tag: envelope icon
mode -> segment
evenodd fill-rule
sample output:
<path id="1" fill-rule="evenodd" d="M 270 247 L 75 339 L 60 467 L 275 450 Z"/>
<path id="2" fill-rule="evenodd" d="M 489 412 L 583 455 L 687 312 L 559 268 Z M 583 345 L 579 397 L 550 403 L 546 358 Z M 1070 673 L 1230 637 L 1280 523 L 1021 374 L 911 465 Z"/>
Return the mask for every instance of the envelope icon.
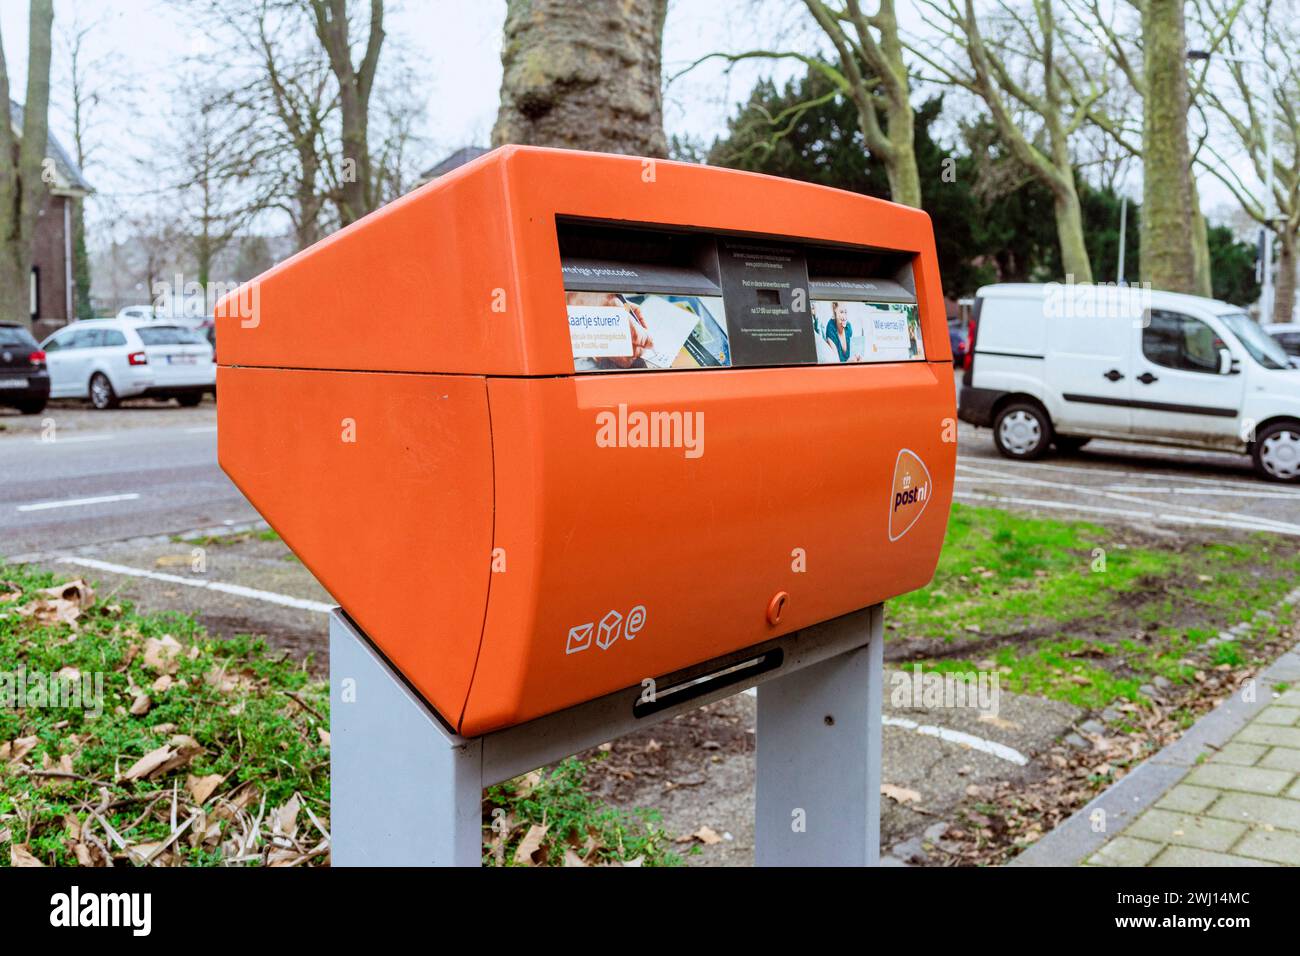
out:
<path id="1" fill-rule="evenodd" d="M 569 631 L 566 648 L 566 654 L 572 654 L 586 649 L 590 646 L 594 627 L 594 622 L 572 627 Z"/>

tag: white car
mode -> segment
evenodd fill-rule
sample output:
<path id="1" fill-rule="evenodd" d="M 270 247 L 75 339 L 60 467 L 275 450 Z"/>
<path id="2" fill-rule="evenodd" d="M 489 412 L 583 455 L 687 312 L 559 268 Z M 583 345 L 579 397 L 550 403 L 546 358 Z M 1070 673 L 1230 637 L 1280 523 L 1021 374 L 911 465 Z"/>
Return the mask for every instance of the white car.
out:
<path id="1" fill-rule="evenodd" d="M 1277 481 L 1300 482 L 1300 369 L 1292 368 L 1285 350 L 1238 306 L 1206 298 L 1142 289 L 1068 285 L 1001 284 L 980 288 L 974 306 L 972 343 L 961 390 L 959 417 L 977 426 L 992 427 L 999 453 L 1012 459 L 1039 459 L 1052 447 L 1073 451 L 1095 437 L 1249 453 L 1260 476 Z"/>
<path id="2" fill-rule="evenodd" d="M 43 344 L 51 383 L 50 398 L 88 398 L 96 409 L 114 408 L 123 398 L 140 397 L 176 398 L 182 406 L 198 405 L 204 394 L 215 391 L 215 365 L 212 347 L 202 334 L 173 324 L 125 319 L 98 319 L 75 322 L 48 337 Z"/>

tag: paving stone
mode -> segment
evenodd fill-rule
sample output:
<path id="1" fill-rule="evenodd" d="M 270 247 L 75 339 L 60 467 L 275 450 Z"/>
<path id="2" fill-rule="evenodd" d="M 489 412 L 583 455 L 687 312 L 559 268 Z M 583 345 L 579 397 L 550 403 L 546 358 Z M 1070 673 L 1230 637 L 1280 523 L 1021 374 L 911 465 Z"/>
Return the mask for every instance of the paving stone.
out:
<path id="1" fill-rule="evenodd" d="M 1159 853 L 1164 845 L 1145 840 L 1132 838 L 1127 836 L 1119 836 L 1106 844 L 1087 861 L 1091 865 L 1105 866 L 1138 867 L 1144 866 Z"/>
<path id="2" fill-rule="evenodd" d="M 1294 784 L 1290 788 L 1287 792 L 1287 796 L 1291 799 L 1300 801 L 1300 778 L 1298 778 Z"/>
<path id="3" fill-rule="evenodd" d="M 1231 764 L 1241 766 L 1254 766 L 1268 749 L 1268 745 L 1244 743 L 1231 741 L 1226 744 L 1211 758 L 1211 762 Z"/>
<path id="4" fill-rule="evenodd" d="M 1177 813 L 1152 808 L 1146 812 L 1126 831 L 1126 835 L 1169 844 L 1189 846 L 1207 850 L 1228 851 L 1248 828 L 1246 824 L 1222 819 Z"/>
<path id="5" fill-rule="evenodd" d="M 1186 784 L 1178 784 L 1164 795 L 1154 806 L 1159 809 L 1189 813 L 1201 813 L 1221 795 L 1222 791 Z"/>
<path id="6" fill-rule="evenodd" d="M 1282 798 L 1242 793 L 1227 793 L 1207 811 L 1208 815 L 1223 819 L 1256 824 L 1265 824 L 1300 832 L 1300 801 Z"/>
<path id="7" fill-rule="evenodd" d="M 1250 832 L 1233 850 L 1233 854 L 1262 859 L 1293 866 L 1300 865 L 1300 834 L 1282 830 L 1268 830 L 1258 829 Z"/>
<path id="8" fill-rule="evenodd" d="M 1255 723 L 1267 724 L 1290 727 L 1295 726 L 1300 719 L 1300 708 L 1280 705 L 1280 702 L 1267 707 L 1256 719 Z"/>
<path id="9" fill-rule="evenodd" d="M 1187 777 L 1188 783 L 1228 790 L 1236 790 L 1271 795 L 1282 793 L 1291 782 L 1294 775 L 1288 771 L 1251 767 L 1242 767 L 1225 764 L 1206 764 L 1194 769 Z"/>
<path id="10" fill-rule="evenodd" d="M 1166 866 L 1187 867 L 1265 867 L 1278 865 L 1272 862 L 1181 846 L 1170 846 L 1148 865 L 1162 867 Z"/>
<path id="11" fill-rule="evenodd" d="M 1281 747 L 1274 747 L 1259 761 L 1258 766 L 1272 769 L 1289 770 L 1300 773 L 1300 749 Z"/>
<path id="12" fill-rule="evenodd" d="M 1241 742 L 1261 743 L 1300 749 L 1300 728 L 1290 727 L 1282 727 L 1261 723 L 1257 720 L 1242 729 L 1234 739 Z"/>
<path id="13" fill-rule="evenodd" d="M 1300 707 L 1300 688 L 1292 687 L 1283 693 L 1275 703 L 1279 705 L 1293 707 Z"/>

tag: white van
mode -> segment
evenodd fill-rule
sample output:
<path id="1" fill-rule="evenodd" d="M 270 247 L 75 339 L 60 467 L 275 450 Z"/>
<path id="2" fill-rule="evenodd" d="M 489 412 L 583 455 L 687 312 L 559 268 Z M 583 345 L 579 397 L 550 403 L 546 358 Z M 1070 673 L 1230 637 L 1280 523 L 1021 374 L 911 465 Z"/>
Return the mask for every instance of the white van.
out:
<path id="1" fill-rule="evenodd" d="M 1284 350 L 1237 306 L 1201 297 L 1140 289 L 1068 284 L 999 284 L 980 288 L 974 305 L 971 344 L 960 395 L 959 418 L 980 427 L 991 427 L 1000 453 L 1009 458 L 1037 459 L 1052 447 L 1073 451 L 1094 437 L 1232 451 L 1251 455 L 1259 475 L 1275 481 L 1300 481 L 1300 369 L 1292 368 Z"/>

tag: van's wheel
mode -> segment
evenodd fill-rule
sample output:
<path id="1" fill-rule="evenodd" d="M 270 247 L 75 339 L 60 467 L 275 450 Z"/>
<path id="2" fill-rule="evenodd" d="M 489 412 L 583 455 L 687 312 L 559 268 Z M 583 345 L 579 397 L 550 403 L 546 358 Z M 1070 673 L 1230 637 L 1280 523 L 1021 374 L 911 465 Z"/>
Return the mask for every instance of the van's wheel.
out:
<path id="1" fill-rule="evenodd" d="M 1002 409 L 997 416 L 994 425 L 994 439 L 998 450 L 1004 457 L 1023 460 L 1034 460 L 1044 457 L 1055 437 L 1050 418 L 1042 407 L 1032 402 L 1012 402 Z"/>
<path id="2" fill-rule="evenodd" d="M 101 372 L 97 372 L 92 376 L 89 386 L 89 396 L 92 406 L 98 410 L 104 410 L 116 408 L 119 404 L 119 400 L 107 376 Z"/>
<path id="3" fill-rule="evenodd" d="M 1067 454 L 1077 452 L 1091 441 L 1091 437 L 1064 436 L 1058 434 L 1054 440 L 1054 445 L 1059 452 Z"/>
<path id="4" fill-rule="evenodd" d="M 188 393 L 177 396 L 177 402 L 182 407 L 193 407 L 198 406 L 201 402 L 203 397 L 202 393 Z"/>
<path id="5" fill-rule="evenodd" d="M 1300 482 L 1300 422 L 1279 422 L 1268 426 L 1258 434 L 1252 448 L 1252 456 L 1256 472 L 1265 479 L 1283 482 Z"/>

